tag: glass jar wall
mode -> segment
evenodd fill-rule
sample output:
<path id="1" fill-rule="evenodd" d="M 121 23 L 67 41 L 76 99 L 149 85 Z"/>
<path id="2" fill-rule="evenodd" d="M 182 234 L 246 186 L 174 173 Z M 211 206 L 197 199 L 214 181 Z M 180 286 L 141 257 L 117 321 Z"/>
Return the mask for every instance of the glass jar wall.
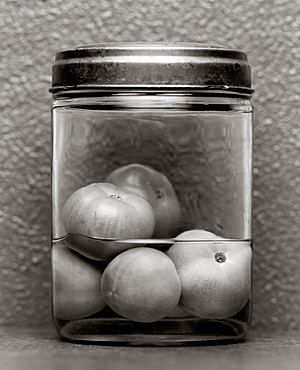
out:
<path id="1" fill-rule="evenodd" d="M 252 109 L 249 89 L 194 88 L 157 88 L 146 84 L 147 88 L 124 88 L 100 85 L 95 87 L 94 82 L 87 88 L 55 88 L 52 113 L 53 135 L 52 178 L 52 229 L 53 317 L 58 333 L 62 338 L 73 341 L 136 345 L 182 345 L 240 341 L 247 335 L 251 319 L 252 291 L 251 193 L 252 179 Z"/>

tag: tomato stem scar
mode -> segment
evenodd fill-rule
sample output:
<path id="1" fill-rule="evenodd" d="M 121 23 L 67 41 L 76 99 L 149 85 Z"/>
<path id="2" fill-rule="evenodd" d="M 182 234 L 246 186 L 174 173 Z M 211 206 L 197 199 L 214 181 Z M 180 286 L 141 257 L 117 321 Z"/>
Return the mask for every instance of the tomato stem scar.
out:
<path id="1" fill-rule="evenodd" d="M 164 193 L 162 191 L 158 190 L 156 191 L 157 197 L 159 200 L 163 200 L 164 198 Z"/>
<path id="2" fill-rule="evenodd" d="M 222 252 L 217 252 L 214 257 L 216 262 L 220 263 L 224 263 L 226 260 L 226 255 Z"/>
<path id="3" fill-rule="evenodd" d="M 113 194 L 111 195 L 110 196 L 110 197 L 115 198 L 119 200 L 122 200 L 122 197 L 118 195 L 114 194 Z"/>

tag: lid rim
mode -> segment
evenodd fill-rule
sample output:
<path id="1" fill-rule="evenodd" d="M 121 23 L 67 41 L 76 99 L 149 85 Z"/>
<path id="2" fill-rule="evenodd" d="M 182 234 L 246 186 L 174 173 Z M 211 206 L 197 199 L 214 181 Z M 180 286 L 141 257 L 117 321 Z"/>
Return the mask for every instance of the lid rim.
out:
<path id="1" fill-rule="evenodd" d="M 52 70 L 52 92 L 66 89 L 91 87 L 96 86 L 102 88 L 109 86 L 123 88 L 137 87 L 148 88 L 161 86 L 168 89 L 173 88 L 181 89 L 183 85 L 188 88 L 201 89 L 205 88 L 214 89 L 240 89 L 249 91 L 251 87 L 251 68 L 248 62 L 246 52 L 227 48 L 225 46 L 193 43 L 111 43 L 107 44 L 84 45 L 76 48 L 58 52 Z"/>
<path id="2" fill-rule="evenodd" d="M 48 90 L 53 94 L 60 93 L 64 93 L 70 92 L 76 90 L 94 90 L 98 91 L 102 90 L 106 91 L 111 90 L 144 90 L 148 91 L 150 90 L 157 91 L 155 90 L 161 91 L 163 90 L 168 92 L 181 90 L 182 91 L 210 91 L 233 92 L 242 93 L 247 95 L 251 95 L 254 91 L 254 89 L 247 87 L 241 87 L 218 85 L 160 85 L 128 85 L 122 84 L 124 85 L 81 85 L 59 86 L 54 86 Z"/>

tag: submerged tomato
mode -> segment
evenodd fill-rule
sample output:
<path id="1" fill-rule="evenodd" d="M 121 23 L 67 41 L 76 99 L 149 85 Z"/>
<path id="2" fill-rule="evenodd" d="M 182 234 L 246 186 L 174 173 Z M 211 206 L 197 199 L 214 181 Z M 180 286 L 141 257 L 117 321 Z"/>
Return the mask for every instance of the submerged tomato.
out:
<path id="1" fill-rule="evenodd" d="M 68 248 L 65 244 L 53 245 L 52 254 L 53 296 L 53 313 L 56 319 L 68 320 L 84 318 L 101 311 L 106 305 L 101 292 L 101 280 L 104 269 L 103 262 L 89 260 Z"/>
<path id="2" fill-rule="evenodd" d="M 163 173 L 159 172 L 148 166 L 134 163 L 119 168 L 115 170 L 107 177 L 106 182 L 114 184 L 120 187 L 125 188 L 136 193 L 149 202 L 153 209 L 155 217 L 155 228 L 153 237 L 158 238 L 166 238 L 175 236 L 177 234 L 181 216 L 181 208 L 174 189 L 168 178 Z"/>
<path id="3" fill-rule="evenodd" d="M 73 234 L 70 238 L 66 239 L 69 247 L 77 251 L 87 257 L 97 260 L 110 260 L 119 253 L 134 246 L 132 243 L 123 243 L 104 241 L 100 242 L 95 240 L 83 237 L 77 233 L 92 237 L 108 238 L 131 239 L 150 238 L 153 234 L 155 222 L 153 211 L 148 202 L 136 194 L 127 190 L 108 183 L 94 183 L 75 191 L 67 201 L 64 206 L 62 215 L 65 232 Z"/>
<path id="4" fill-rule="evenodd" d="M 122 316 L 138 322 L 153 322 L 163 318 L 170 314 L 177 305 L 180 297 L 181 290 L 180 281 L 173 263 L 164 253 L 155 249 L 145 247 L 141 247 L 125 251 L 112 260 L 106 268 L 103 274 L 101 285 L 103 296 L 108 305 L 117 313 Z"/>
<path id="5" fill-rule="evenodd" d="M 248 242 L 228 241 L 204 230 L 192 230 L 180 234 L 176 239 L 181 240 L 176 243 L 168 250 L 167 254 L 173 261 L 181 281 L 182 293 L 180 300 L 179 305 L 184 311 L 194 316 L 210 319 L 220 319 L 227 318 L 236 314 L 242 309 L 250 298 L 251 290 L 251 274 L 252 250 Z M 184 241 L 184 239 L 195 240 L 203 240 L 198 242 Z M 215 239 L 210 242 L 204 239 Z"/>

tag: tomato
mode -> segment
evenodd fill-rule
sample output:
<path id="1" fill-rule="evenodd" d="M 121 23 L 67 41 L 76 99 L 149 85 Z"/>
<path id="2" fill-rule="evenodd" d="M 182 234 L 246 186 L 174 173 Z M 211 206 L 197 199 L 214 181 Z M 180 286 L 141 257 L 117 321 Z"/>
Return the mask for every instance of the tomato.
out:
<path id="1" fill-rule="evenodd" d="M 207 319 L 222 319 L 230 317 L 239 312 L 245 305 L 250 298 L 251 290 L 251 274 L 252 250 L 248 242 L 231 241 L 224 239 L 203 230 L 192 230 L 180 234 L 176 239 L 182 240 L 176 243 L 168 250 L 167 254 L 173 261 L 181 281 L 182 289 L 182 294 L 178 306 L 191 315 Z M 184 242 L 184 239 L 193 239 L 191 240 L 203 239 L 201 242 Z M 204 239 L 213 239 L 215 240 L 207 243 Z"/>
<path id="2" fill-rule="evenodd" d="M 175 238 L 179 241 L 184 240 L 200 240 L 213 239 L 211 240 L 218 239 L 224 239 L 219 236 L 209 231 L 201 229 L 191 229 L 193 230 L 188 230 L 183 232 Z"/>
<path id="3" fill-rule="evenodd" d="M 174 189 L 171 183 L 163 173 L 159 172 L 148 166 L 140 164 L 134 163 L 119 168 L 115 170 L 107 177 L 106 182 L 112 183 L 123 188 L 125 188 L 136 193 L 149 202 L 153 209 L 155 217 L 155 228 L 153 236 L 155 238 L 166 238 L 175 236 L 177 234 L 179 225 L 181 218 L 181 208 Z"/>
<path id="4" fill-rule="evenodd" d="M 112 260 L 106 268 L 103 274 L 101 285 L 103 296 L 108 305 L 117 313 L 122 316 L 137 322 L 153 322 L 165 317 L 173 311 L 177 305 L 181 294 L 181 287 L 179 278 L 173 263 L 167 255 L 158 250 L 146 247 L 141 247 L 125 251 Z"/>
<path id="5" fill-rule="evenodd" d="M 134 247 L 134 243 L 122 243 L 107 241 L 100 241 L 83 237 L 77 233 L 91 237 L 129 239 L 151 238 L 153 233 L 155 224 L 153 211 L 148 202 L 136 194 L 127 190 L 108 183 L 94 183 L 81 188 L 73 193 L 64 206 L 62 214 L 63 223 L 66 233 L 71 233 L 71 237 L 66 239 L 69 247 L 89 258 L 97 260 L 110 260 L 119 253 L 127 249 Z"/>
<path id="6" fill-rule="evenodd" d="M 83 318 L 87 317 L 100 311 L 107 306 L 103 298 L 101 291 L 101 281 L 104 268 L 103 262 L 89 260 L 65 246 L 62 242 L 61 245 L 54 245 L 52 250 L 53 272 L 52 270 L 53 280 L 53 312 L 55 317 L 62 320 L 69 320 Z"/>

